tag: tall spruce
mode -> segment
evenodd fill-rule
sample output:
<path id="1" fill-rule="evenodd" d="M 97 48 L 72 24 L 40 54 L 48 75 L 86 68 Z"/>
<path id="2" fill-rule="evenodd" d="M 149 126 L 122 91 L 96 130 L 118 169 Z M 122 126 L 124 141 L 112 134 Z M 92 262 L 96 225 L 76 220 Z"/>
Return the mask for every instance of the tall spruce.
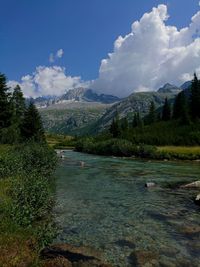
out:
<path id="1" fill-rule="evenodd" d="M 162 119 L 163 121 L 167 121 L 171 119 L 171 108 L 169 103 L 168 98 L 165 98 L 165 102 L 162 110 Z"/>
<path id="2" fill-rule="evenodd" d="M 176 96 L 173 108 L 173 119 L 178 119 L 180 120 L 182 124 L 188 124 L 190 122 L 189 111 L 188 102 L 184 91 L 182 91 Z"/>
<path id="3" fill-rule="evenodd" d="M 132 125 L 133 128 L 137 127 L 141 127 L 142 128 L 144 124 L 139 112 L 136 112 L 134 115 Z"/>
<path id="4" fill-rule="evenodd" d="M 31 139 L 38 142 L 44 141 L 45 139 L 44 131 L 41 118 L 39 113 L 32 101 L 29 105 L 29 106 L 25 112 L 22 128 L 22 135 L 24 139 Z"/>
<path id="5" fill-rule="evenodd" d="M 4 128 L 9 126 L 11 121 L 10 122 L 11 116 L 11 111 L 9 98 L 10 96 L 9 89 L 7 85 L 6 77 L 5 75 L 0 73 L 0 129 Z"/>
<path id="6" fill-rule="evenodd" d="M 151 101 L 149 109 L 149 112 L 147 116 L 147 124 L 155 123 L 157 118 L 156 110 L 155 105 L 153 101 Z"/>
<path id="7" fill-rule="evenodd" d="M 25 97 L 24 99 L 23 93 L 19 85 L 17 85 L 14 89 L 11 99 L 12 113 L 12 122 L 17 124 L 20 125 L 22 124 L 26 108 L 25 101 Z"/>
<path id="8" fill-rule="evenodd" d="M 190 108 L 191 115 L 192 119 L 195 119 L 200 118 L 200 82 L 197 77 L 196 72 L 194 75 L 194 78 L 192 82 L 191 91 Z"/>
<path id="9" fill-rule="evenodd" d="M 122 131 L 126 131 L 128 128 L 128 121 L 126 117 L 124 118 L 122 118 L 121 121 L 120 126 L 121 124 L 121 129 Z"/>

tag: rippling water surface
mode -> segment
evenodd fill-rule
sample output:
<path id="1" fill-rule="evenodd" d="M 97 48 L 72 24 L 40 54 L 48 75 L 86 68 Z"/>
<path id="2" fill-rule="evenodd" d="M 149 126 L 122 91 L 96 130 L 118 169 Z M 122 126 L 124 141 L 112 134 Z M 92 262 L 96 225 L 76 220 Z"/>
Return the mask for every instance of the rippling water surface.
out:
<path id="1" fill-rule="evenodd" d="M 56 195 L 57 199 L 56 218 L 62 230 L 57 240 L 75 245 L 89 246 L 97 249 L 102 253 L 102 257 L 115 266 L 161 266 L 200 267 L 200 208 L 193 203 L 193 197 L 199 192 L 188 190 L 178 189 L 172 186 L 177 183 L 194 181 L 200 178 L 200 163 L 153 162 L 89 155 L 66 150 L 64 158 L 57 171 L 57 186 Z M 145 182 L 156 182 L 157 187 L 149 189 L 145 188 Z"/>

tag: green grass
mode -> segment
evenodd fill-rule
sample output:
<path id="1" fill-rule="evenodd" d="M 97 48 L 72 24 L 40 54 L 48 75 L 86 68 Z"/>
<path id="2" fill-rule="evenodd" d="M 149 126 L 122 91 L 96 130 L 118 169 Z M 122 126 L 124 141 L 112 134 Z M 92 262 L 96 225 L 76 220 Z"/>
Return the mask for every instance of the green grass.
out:
<path id="1" fill-rule="evenodd" d="M 199 160 L 200 158 L 200 146 L 163 146 L 157 148 L 158 153 L 161 157 L 171 159 L 188 160 Z"/>
<path id="2" fill-rule="evenodd" d="M 46 134 L 46 139 L 49 146 L 55 149 L 70 149 L 74 147 L 73 141 L 74 143 L 74 137 L 65 135 L 48 134 Z"/>
<path id="3" fill-rule="evenodd" d="M 200 146 L 161 146 L 163 147 L 158 147 L 158 151 L 161 151 L 169 153 L 187 154 L 191 154 L 198 155 L 200 154 Z"/>

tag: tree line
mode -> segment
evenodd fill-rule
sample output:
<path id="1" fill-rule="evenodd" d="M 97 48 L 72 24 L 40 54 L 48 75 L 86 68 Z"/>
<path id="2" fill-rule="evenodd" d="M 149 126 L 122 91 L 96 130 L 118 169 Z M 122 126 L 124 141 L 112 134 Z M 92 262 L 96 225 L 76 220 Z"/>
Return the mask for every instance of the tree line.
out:
<path id="1" fill-rule="evenodd" d="M 39 142 L 44 141 L 45 139 L 44 131 L 40 115 L 37 109 L 32 101 L 28 104 L 25 100 L 23 93 L 19 85 L 17 85 L 11 93 L 11 89 L 7 85 L 7 80 L 4 74 L 0 73 L 0 143 L 6 143 L 11 144 L 23 142 L 30 139 L 34 141 Z"/>
<path id="2" fill-rule="evenodd" d="M 161 108 L 157 109 L 153 100 L 150 104 L 148 113 L 143 119 L 139 112 L 135 113 L 131 122 L 125 117 L 120 120 L 117 111 L 114 119 L 113 119 L 109 129 L 110 134 L 115 138 L 122 137 L 125 132 L 129 129 L 142 128 L 146 125 L 150 125 L 159 122 L 164 122 L 175 121 L 179 123 L 177 124 L 184 125 L 189 125 L 192 123 L 198 123 L 200 120 L 200 82 L 195 72 L 192 82 L 191 87 L 188 89 L 180 92 L 176 97 L 172 105 L 166 97 L 164 104 Z"/>

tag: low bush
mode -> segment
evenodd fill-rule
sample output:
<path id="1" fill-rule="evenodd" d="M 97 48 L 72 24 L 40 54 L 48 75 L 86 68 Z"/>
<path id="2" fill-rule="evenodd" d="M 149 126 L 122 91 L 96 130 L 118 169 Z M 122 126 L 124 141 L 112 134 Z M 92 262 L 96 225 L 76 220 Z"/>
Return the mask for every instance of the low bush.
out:
<path id="1" fill-rule="evenodd" d="M 13 239 L 13 245 L 17 242 L 16 238 L 23 232 L 23 239 L 21 242 L 24 252 L 27 248 L 25 240 L 29 239 L 33 239 L 37 250 L 51 242 L 53 237 L 55 237 L 56 231 L 52 216 L 52 209 L 54 201 L 52 190 L 52 185 L 54 181 L 52 175 L 57 163 L 57 158 L 55 152 L 44 143 L 38 144 L 29 141 L 28 143 L 17 146 L 9 147 L 6 149 L 0 150 L 0 226 L 1 233 L 0 238 L 0 247 L 5 248 L 6 246 L 10 246 L 9 240 Z M 7 265 L 4 266 L 11 266 L 9 259 L 4 259 Z M 17 248 L 13 248 L 11 244 L 11 249 L 17 250 Z M 34 257 L 31 262 L 35 261 Z M 24 253 L 19 257 L 23 257 Z M 36 254 L 33 256 L 37 258 Z"/>

